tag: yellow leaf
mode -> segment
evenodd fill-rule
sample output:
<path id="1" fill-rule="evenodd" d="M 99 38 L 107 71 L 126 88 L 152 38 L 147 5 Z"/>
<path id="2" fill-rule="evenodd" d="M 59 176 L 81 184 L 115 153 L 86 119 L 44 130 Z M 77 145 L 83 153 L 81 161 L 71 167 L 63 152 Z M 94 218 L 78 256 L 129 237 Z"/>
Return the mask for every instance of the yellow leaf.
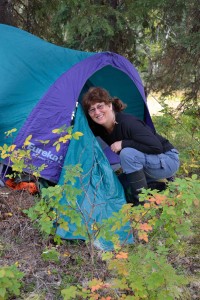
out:
<path id="1" fill-rule="evenodd" d="M 80 136 L 83 136 L 83 133 L 81 132 L 76 132 L 73 134 L 73 138 L 78 140 Z"/>
<path id="2" fill-rule="evenodd" d="M 56 151 L 58 152 L 60 150 L 60 146 L 59 142 L 56 146 Z"/>
<path id="3" fill-rule="evenodd" d="M 29 135 L 24 142 L 23 147 L 26 146 L 28 146 L 30 143 L 30 141 L 32 137 L 32 135 Z"/>
<path id="4" fill-rule="evenodd" d="M 96 291 L 102 288 L 103 283 L 104 284 L 101 279 L 97 279 L 95 278 L 89 282 L 88 285 L 93 293 L 93 291 Z"/>
<path id="5" fill-rule="evenodd" d="M 11 152 L 15 149 L 16 145 L 12 144 L 14 145 L 12 145 L 9 147 L 9 151 L 11 151 Z"/>
<path id="6" fill-rule="evenodd" d="M 40 173 L 36 171 L 34 171 L 33 174 L 33 176 L 38 177 L 40 176 Z"/>
<path id="7" fill-rule="evenodd" d="M 148 237 L 147 233 L 143 232 L 145 233 L 139 234 L 138 235 L 138 236 L 140 240 L 144 240 L 144 241 L 148 242 Z"/>
<path id="8" fill-rule="evenodd" d="M 47 144 L 51 141 L 49 140 L 36 140 L 39 142 L 43 144 Z"/>
<path id="9" fill-rule="evenodd" d="M 64 257 L 68 257 L 72 255 L 70 253 L 66 251 L 66 252 L 61 255 Z"/>
<path id="10" fill-rule="evenodd" d="M 59 138 L 59 142 L 61 142 L 65 143 L 70 139 L 71 139 L 72 136 L 68 134 L 64 136 Z"/>
<path id="11" fill-rule="evenodd" d="M 148 203 L 145 203 L 144 206 L 146 208 L 150 208 L 152 206 Z"/>
<path id="12" fill-rule="evenodd" d="M 98 230 L 98 225 L 97 227 L 96 223 L 94 223 L 91 225 L 91 229 L 94 230 Z"/>
<path id="13" fill-rule="evenodd" d="M 62 137 L 66 140 L 71 139 L 72 135 L 70 134 L 68 134 Z"/>
<path id="14" fill-rule="evenodd" d="M 141 218 L 141 216 L 137 215 L 135 215 L 133 219 L 134 219 L 134 221 L 138 222 Z"/>
<path id="15" fill-rule="evenodd" d="M 52 133 L 58 133 L 59 131 L 59 129 L 56 129 L 52 130 Z"/>
<path id="16" fill-rule="evenodd" d="M 181 193 L 177 195 L 176 198 L 180 198 L 182 195 L 182 193 Z"/>
<path id="17" fill-rule="evenodd" d="M 5 216 L 9 216 L 10 217 L 14 215 L 10 212 L 9 212 L 5 214 L 7 215 Z"/>

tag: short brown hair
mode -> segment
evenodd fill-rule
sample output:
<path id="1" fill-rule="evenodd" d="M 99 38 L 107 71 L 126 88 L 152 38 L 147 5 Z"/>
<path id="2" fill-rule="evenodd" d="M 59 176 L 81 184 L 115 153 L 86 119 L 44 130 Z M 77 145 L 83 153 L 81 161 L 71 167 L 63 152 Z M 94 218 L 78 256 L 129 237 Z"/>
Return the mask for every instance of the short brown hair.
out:
<path id="1" fill-rule="evenodd" d="M 88 113 L 88 111 L 92 104 L 104 102 L 107 105 L 111 103 L 113 104 L 113 107 L 116 112 L 119 112 L 125 109 L 127 105 L 120 100 L 119 98 L 115 97 L 112 98 L 108 92 L 108 91 L 100 87 L 91 87 L 86 94 L 84 94 L 82 101 L 82 105 L 84 110 L 87 115 Z"/>

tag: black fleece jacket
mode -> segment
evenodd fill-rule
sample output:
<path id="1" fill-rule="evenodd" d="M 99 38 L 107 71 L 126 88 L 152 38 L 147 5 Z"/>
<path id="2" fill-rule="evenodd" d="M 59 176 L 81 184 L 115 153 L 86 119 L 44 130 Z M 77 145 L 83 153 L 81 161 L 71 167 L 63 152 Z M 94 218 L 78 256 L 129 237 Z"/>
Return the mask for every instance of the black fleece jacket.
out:
<path id="1" fill-rule="evenodd" d="M 134 148 L 137 150 L 147 154 L 160 154 L 170 150 L 175 147 L 165 138 L 158 134 L 153 130 L 143 121 L 129 114 L 120 112 L 121 113 L 116 113 L 116 120 L 117 124 L 115 124 L 113 131 L 109 134 L 104 127 L 93 122 L 92 121 L 91 128 L 95 136 L 99 136 L 109 145 L 110 145 L 117 141 L 122 141 L 122 149 L 127 147 Z"/>

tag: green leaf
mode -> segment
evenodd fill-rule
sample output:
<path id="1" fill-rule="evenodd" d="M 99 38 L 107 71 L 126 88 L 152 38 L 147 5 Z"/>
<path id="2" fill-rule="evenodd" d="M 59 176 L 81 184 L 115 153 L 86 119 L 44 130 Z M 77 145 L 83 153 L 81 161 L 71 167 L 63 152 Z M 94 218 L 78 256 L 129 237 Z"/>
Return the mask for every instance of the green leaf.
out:
<path id="1" fill-rule="evenodd" d="M 70 286 L 69 288 L 63 289 L 61 292 L 62 297 L 63 295 L 63 300 L 65 300 L 76 299 L 74 298 L 78 295 L 78 291 L 76 287 L 74 286 Z"/>
<path id="2" fill-rule="evenodd" d="M 3 270 L 0 270 L 0 278 L 4 278 L 6 273 L 5 269 L 1 269 Z"/>
<path id="3" fill-rule="evenodd" d="M 18 129 L 14 128 L 10 130 L 5 132 L 5 135 L 8 136 L 17 131 L 17 130 Z"/>
<path id="4" fill-rule="evenodd" d="M 6 293 L 6 289 L 5 288 L 1 288 L 0 286 L 0 295 L 2 298 L 2 300 L 7 299 L 5 297 Z M 1 298 L 0 297 L 0 299 L 1 299 Z"/>
<path id="5" fill-rule="evenodd" d="M 60 222 L 59 228 L 64 229 L 62 230 L 68 231 L 69 230 L 69 226 L 67 222 L 64 221 L 63 223 L 63 220 L 61 224 Z"/>
<path id="6" fill-rule="evenodd" d="M 197 174 L 193 174 L 192 176 L 192 180 L 197 180 L 198 178 Z"/>

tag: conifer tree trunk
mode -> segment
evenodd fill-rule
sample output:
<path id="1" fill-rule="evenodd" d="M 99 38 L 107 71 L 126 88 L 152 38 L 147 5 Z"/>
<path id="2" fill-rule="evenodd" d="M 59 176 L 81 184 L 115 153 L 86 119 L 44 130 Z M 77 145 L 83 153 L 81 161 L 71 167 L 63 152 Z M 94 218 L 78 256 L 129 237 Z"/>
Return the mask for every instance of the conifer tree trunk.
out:
<path id="1" fill-rule="evenodd" d="M 0 23 L 10 25 L 15 25 L 15 24 L 12 12 L 12 5 L 11 0 L 0 0 Z"/>

